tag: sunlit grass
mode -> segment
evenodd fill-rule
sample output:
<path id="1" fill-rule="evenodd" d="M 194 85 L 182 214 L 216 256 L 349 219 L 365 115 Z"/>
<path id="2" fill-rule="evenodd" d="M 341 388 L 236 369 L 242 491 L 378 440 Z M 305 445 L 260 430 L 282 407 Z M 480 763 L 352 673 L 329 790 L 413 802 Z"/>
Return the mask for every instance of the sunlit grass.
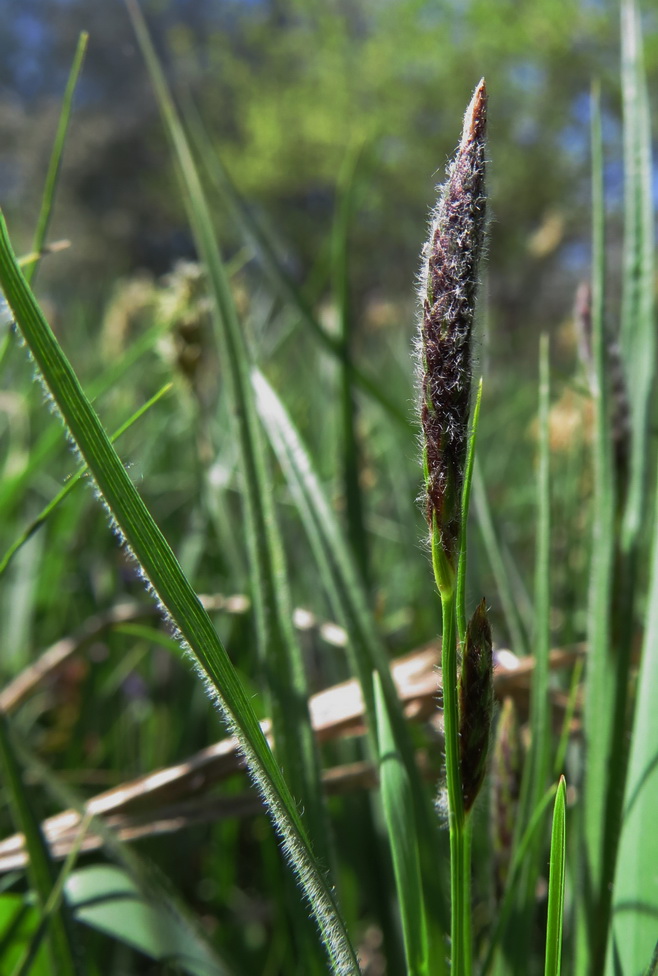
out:
<path id="1" fill-rule="evenodd" d="M 4 222 L 0 232 L 0 281 L 7 301 L 0 364 L 4 388 L 0 449 L 0 599 L 4 616 L 2 762 L 7 842 L 0 842 L 0 972 L 119 974 L 151 970 L 208 974 L 406 973 L 410 975 L 567 972 L 635 976 L 649 966 L 654 948 L 656 755 L 656 567 L 649 418 L 653 383 L 653 262 L 650 139 L 637 10 L 623 0 L 622 86 L 625 100 L 626 218 L 623 320 L 619 343 L 606 292 L 605 206 L 597 93 L 592 107 L 593 259 L 591 298 L 580 308 L 586 353 L 563 394 L 543 339 L 536 378 L 507 385 L 483 378 L 475 460 L 469 450 L 473 406 L 467 397 L 461 477 L 468 491 L 452 498 L 451 547 L 434 519 L 431 553 L 417 499 L 422 480 L 409 335 L 380 326 L 354 345 L 349 250 L 360 170 L 356 151 L 342 172 L 334 235 L 319 276 L 331 283 L 324 313 L 295 281 L 222 165 L 194 108 L 178 112 L 135 3 L 129 6 L 164 124 L 200 263 L 177 268 L 167 279 L 120 284 L 101 327 L 83 307 L 55 334 L 29 287 L 36 261 L 22 274 Z M 75 57 L 33 248 L 42 253 L 84 40 Z M 475 721 L 456 682 L 467 635 L 476 668 L 489 667 L 488 614 L 501 671 L 475 683 Z M 225 263 L 212 214 L 217 196 L 228 202 L 248 248 Z M 578 440 L 559 437 L 579 397 Z M 446 804 L 441 683 L 447 708 L 448 800 Z M 389 662 L 406 652 L 411 657 L 396 690 Z M 635 716 L 633 689 L 638 644 L 643 643 Z M 438 672 L 441 601 L 443 597 L 444 668 Z M 483 786 L 480 773 L 489 733 L 494 741 Z M 474 730 L 474 765 L 459 751 Z M 492 681 L 500 699 L 489 730 Z M 121 431 L 120 457 L 106 431 Z M 465 771 L 477 797 L 461 793 Z M 66 820 L 44 820 L 67 808 Z"/>

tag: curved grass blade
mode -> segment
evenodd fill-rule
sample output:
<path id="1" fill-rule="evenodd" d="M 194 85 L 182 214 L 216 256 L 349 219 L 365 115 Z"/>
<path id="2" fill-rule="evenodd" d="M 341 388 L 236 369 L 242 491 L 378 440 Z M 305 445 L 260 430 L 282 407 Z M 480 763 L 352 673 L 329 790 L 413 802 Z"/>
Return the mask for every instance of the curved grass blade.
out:
<path id="1" fill-rule="evenodd" d="M 87 472 L 87 465 L 77 471 L 60 491 L 43 509 L 7 550 L 0 561 L 0 577 L 4 573 L 11 560 L 16 553 L 46 521 L 50 515 L 70 493 Z M 172 388 L 173 383 L 167 383 L 123 424 L 115 432 L 110 439 L 113 444 Z"/>
<path id="2" fill-rule="evenodd" d="M 192 943 L 185 925 L 163 905 L 149 902 L 133 879 L 123 870 L 111 865 L 93 865 L 78 870 L 67 880 L 66 893 L 77 921 L 135 949 L 157 962 L 192 976 L 226 976 L 226 970 L 206 952 L 206 946 Z"/>
<path id="3" fill-rule="evenodd" d="M 330 863 L 330 833 L 325 811 L 317 750 L 308 710 L 309 694 L 301 649 L 293 627 L 283 548 L 275 517 L 267 460 L 251 388 L 249 354 L 216 238 L 204 191 L 184 132 L 146 26 L 137 4 L 127 0 L 128 9 L 152 82 L 184 194 L 188 216 L 200 256 L 206 268 L 210 290 L 214 300 L 211 311 L 214 335 L 227 370 L 228 384 L 239 442 L 246 532 L 259 656 L 266 677 L 277 757 L 283 765 L 293 795 L 302 802 L 312 838 L 324 863 Z"/>
<path id="4" fill-rule="evenodd" d="M 310 903 L 336 973 L 358 974 L 358 965 L 332 890 L 310 849 L 308 837 L 286 783 L 261 730 L 252 707 L 210 619 L 125 470 L 97 416 L 26 283 L 15 260 L 3 217 L 0 221 L 0 285 L 46 385 L 74 441 L 86 461 L 117 528 L 136 559 L 160 603 L 173 622 L 214 699 L 240 743 L 254 781 L 261 792 L 279 832 L 286 855 Z"/>
<path id="5" fill-rule="evenodd" d="M 374 681 L 381 794 L 388 835 L 393 861 L 404 941 L 408 976 L 429 976 L 429 952 L 423 892 L 411 786 L 404 763 L 396 748 L 395 735 L 390 722 L 379 675 L 375 672 Z"/>
<path id="6" fill-rule="evenodd" d="M 10 724 L 4 713 L 0 713 L 0 763 L 14 817 L 16 828 L 24 834 L 26 848 L 28 852 L 28 876 L 39 905 L 42 921 L 48 925 L 48 939 L 51 971 L 58 976 L 81 976 L 75 948 L 72 921 L 66 904 L 60 904 L 56 911 L 46 914 L 46 908 L 56 882 L 56 873 L 29 796 L 26 791 L 22 775 L 12 742 Z"/>
<path id="7" fill-rule="evenodd" d="M 88 34 L 83 31 L 80 35 L 66 87 L 54 143 L 47 172 L 43 196 L 32 248 L 32 252 L 40 256 L 44 250 L 45 241 L 53 209 L 55 195 L 72 107 L 73 98 L 82 67 L 88 41 Z M 38 268 L 38 260 L 32 262 L 26 267 L 25 276 L 28 284 L 32 284 Z"/>
<path id="8" fill-rule="evenodd" d="M 549 875 L 545 965 L 545 976 L 560 976 L 564 906 L 566 829 L 566 782 L 563 775 L 558 784 L 554 808 L 550 855 L 550 871 Z"/>
<path id="9" fill-rule="evenodd" d="M 396 748 L 403 758 L 414 797 L 419 843 L 421 847 L 421 865 L 428 899 L 431 895 L 432 913 L 445 932 L 448 920 L 440 879 L 436 867 L 442 858 L 434 811 L 430 806 L 416 765 L 413 746 L 391 675 L 386 652 L 378 637 L 376 625 L 371 615 L 363 585 L 338 521 L 326 497 L 307 451 L 279 397 L 259 371 L 253 369 L 252 376 L 260 417 L 282 469 L 306 531 L 333 614 L 349 636 L 347 647 L 352 672 L 360 681 L 368 723 L 369 741 L 373 756 L 377 756 L 377 744 L 373 736 L 377 725 L 373 681 L 373 672 L 379 676 L 389 721 L 394 729 Z M 432 920 L 428 915 L 430 930 L 430 957 L 433 974 L 445 972 L 445 953 L 440 932 L 433 939 Z"/>

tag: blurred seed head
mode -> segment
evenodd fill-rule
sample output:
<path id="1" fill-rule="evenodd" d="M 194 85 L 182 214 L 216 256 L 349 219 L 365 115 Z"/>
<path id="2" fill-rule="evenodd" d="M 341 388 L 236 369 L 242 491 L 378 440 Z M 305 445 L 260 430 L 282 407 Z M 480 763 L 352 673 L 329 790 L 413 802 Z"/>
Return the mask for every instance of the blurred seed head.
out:
<path id="1" fill-rule="evenodd" d="M 493 662 L 491 628 L 488 621 L 485 601 L 483 599 L 468 622 L 462 658 L 462 665 L 459 680 L 459 736 L 462 789 L 465 813 L 470 810 L 478 794 L 485 776 L 493 707 Z"/>

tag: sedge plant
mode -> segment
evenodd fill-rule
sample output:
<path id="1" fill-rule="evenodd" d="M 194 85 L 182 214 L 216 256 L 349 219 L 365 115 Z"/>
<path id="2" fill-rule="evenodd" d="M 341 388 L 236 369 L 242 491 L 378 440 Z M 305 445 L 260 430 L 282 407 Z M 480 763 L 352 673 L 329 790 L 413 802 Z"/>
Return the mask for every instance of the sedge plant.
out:
<path id="1" fill-rule="evenodd" d="M 359 168 L 349 160 L 329 263 L 342 323 L 339 341 L 326 330 L 214 152 L 200 119 L 179 114 L 136 2 L 128 5 L 158 101 L 208 290 L 213 348 L 225 374 L 228 394 L 213 428 L 218 456 L 233 437 L 237 511 L 215 523 L 245 546 L 262 684 L 259 688 L 233 645 L 230 656 L 180 556 L 162 532 L 101 422 L 95 398 L 124 379 L 127 367 L 152 351 L 164 328 L 157 323 L 85 391 L 30 286 L 46 239 L 72 97 L 87 38 L 82 37 L 72 72 L 27 275 L 14 255 L 6 224 L 0 220 L 0 281 L 14 322 L 85 467 L 16 533 L 0 565 L 0 581 L 6 583 L 30 540 L 64 510 L 79 481 L 91 480 L 116 532 L 174 633 L 174 641 L 145 624 L 123 633 L 184 651 L 238 744 L 303 896 L 284 891 L 292 949 L 278 931 L 259 971 L 281 975 L 376 972 L 381 962 L 362 931 L 371 910 L 384 934 L 388 971 L 413 976 L 560 973 L 563 968 L 590 976 L 655 973 L 656 864 L 656 713 L 652 694 L 657 678 L 658 536 L 652 526 L 649 593 L 645 610 L 637 585 L 647 561 L 641 526 L 652 525 L 648 456 L 653 370 L 653 277 L 648 112 L 637 9 L 624 0 L 622 10 L 627 215 L 622 323 L 618 338 L 605 313 L 603 167 L 598 100 L 593 103 L 594 240 L 592 286 L 580 312 L 589 327 L 595 485 L 586 664 L 580 659 L 555 748 L 551 723 L 551 492 L 549 346 L 541 341 L 535 604 L 530 625 L 522 619 L 474 447 L 482 388 L 473 381 L 473 331 L 487 224 L 485 180 L 487 89 L 480 81 L 466 113 L 460 143 L 440 191 L 423 254 L 418 343 L 425 511 L 434 578 L 442 609 L 441 665 L 446 796 L 435 811 L 417 759 L 420 734 L 403 715 L 371 591 L 386 574 L 372 555 L 372 535 L 359 470 L 362 446 L 350 403 L 359 396 L 360 417 L 383 416 L 396 467 L 413 434 L 403 409 L 356 360 L 347 250 Z M 231 976 L 258 969 L 246 945 L 234 966 L 218 955 L 163 886 L 155 883 L 105 823 L 92 823 L 80 793 L 63 783 L 25 745 L 23 713 L 2 716 L 0 757 L 10 809 L 23 838 L 12 842 L 30 861 L 26 876 L 32 895 L 10 889 L 0 894 L 2 972 L 82 973 L 84 952 L 94 959 L 88 970 L 105 974 L 102 951 L 81 947 L 83 926 L 194 976 Z M 276 294 L 291 308 L 294 325 L 338 369 L 347 533 L 319 471 L 327 468 L 289 406 L 275 384 L 250 347 L 213 221 L 214 194 L 221 195 L 264 265 Z M 292 626 L 290 538 L 283 532 L 292 511 L 304 530 L 304 571 L 346 637 L 345 674 L 358 679 L 362 697 L 363 743 L 332 744 L 332 757 L 379 788 L 346 809 L 342 838 L 331 821 L 339 802 L 326 803 L 326 756 L 314 735 L 301 639 Z M 534 661 L 529 746 L 519 710 L 509 694 L 495 715 L 492 635 L 485 599 L 467 607 L 466 533 L 471 481 L 478 520 L 514 651 L 532 650 Z M 78 831 L 61 871 L 43 832 L 33 782 L 77 816 Z M 28 465 L 0 486 L 0 510 L 5 518 L 54 453 L 55 424 L 36 443 Z M 584 670 L 584 770 L 571 797 L 561 772 L 572 763 L 572 722 L 581 702 L 575 684 Z M 239 885 L 241 838 L 234 822 L 220 847 L 223 894 Z M 87 831 L 94 831 L 114 865 L 76 865 Z M 157 395 L 131 416 L 137 432 L 173 398 Z M 640 613 L 645 626 L 638 692 L 633 695 L 633 646 Z M 490 878 L 490 895 L 482 896 L 471 851 L 477 844 Z M 280 898 L 271 840 L 265 849 L 272 905 Z M 539 879 L 548 865 L 546 923 L 537 927 Z M 449 838 L 449 898 L 442 889 L 446 833 Z M 490 907 L 484 927 L 472 908 Z M 374 891 L 378 912 L 361 906 Z M 490 805 L 482 802 L 490 765 Z M 521 924 L 515 953 L 506 951 Z M 259 722 L 267 707 L 273 725 Z M 554 800 L 552 834 L 546 829 Z"/>
<path id="2" fill-rule="evenodd" d="M 485 189 L 485 146 L 487 95 L 484 79 L 476 89 L 465 116 L 461 141 L 441 191 L 425 248 L 421 284 L 422 315 L 420 333 L 421 413 L 427 518 L 434 575 L 442 606 L 442 676 L 451 870 L 451 966 L 456 976 L 466 976 L 472 972 L 469 917 L 470 853 L 468 817 L 483 780 L 491 719 L 492 691 L 492 642 L 484 600 L 477 608 L 464 633 L 464 587 L 458 585 L 458 577 L 464 577 L 466 551 L 463 542 L 467 514 L 463 503 L 468 494 L 467 464 L 471 402 L 472 370 L 471 355 L 479 263 L 484 244 L 486 224 Z M 462 671 L 458 690 L 457 669 L 458 640 L 463 649 Z"/>

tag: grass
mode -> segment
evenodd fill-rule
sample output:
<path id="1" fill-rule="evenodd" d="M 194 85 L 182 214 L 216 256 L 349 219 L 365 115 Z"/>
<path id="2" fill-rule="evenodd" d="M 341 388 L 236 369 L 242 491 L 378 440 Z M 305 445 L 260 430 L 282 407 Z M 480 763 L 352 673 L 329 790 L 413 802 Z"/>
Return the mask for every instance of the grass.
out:
<path id="1" fill-rule="evenodd" d="M 594 414 L 590 451 L 577 447 L 563 464 L 553 448 L 552 408 L 558 402 L 547 340 L 541 340 L 538 376 L 512 406 L 485 382 L 460 401 L 460 445 L 448 451 L 454 404 L 437 402 L 426 383 L 425 468 L 433 575 L 418 543 L 427 532 L 414 501 L 424 474 L 415 458 L 411 355 L 400 368 L 399 335 L 360 336 L 350 282 L 349 244 L 367 155 L 356 146 L 339 177 L 336 219 L 324 270 L 339 321 L 338 337 L 327 331 L 312 300 L 290 277 L 263 227 L 231 181 L 193 107 L 178 112 L 136 3 L 127 4 L 155 93 L 200 263 L 144 288 L 134 308 L 117 300 L 98 343 L 91 342 L 84 308 L 56 335 L 30 286 L 48 247 L 47 231 L 86 38 L 80 40 L 64 102 L 30 261 L 20 266 L 4 221 L 0 222 L 0 283 L 9 307 L 0 361 L 13 418 L 0 429 L 1 590 L 6 643 L 1 746 L 6 841 L 0 843 L 0 971 L 9 973 L 376 974 L 586 973 L 630 976 L 655 970 L 657 727 L 654 707 L 658 537 L 652 518 L 653 263 L 650 138 L 637 9 L 623 0 L 621 21 L 626 173 L 624 290 L 619 330 L 606 293 L 605 199 L 598 91 L 592 99 L 593 250 L 591 300 L 580 310 L 590 351 L 575 378 Z M 487 480 L 506 448 L 486 437 L 488 418 L 506 410 L 521 478 L 535 493 L 517 504 L 516 529 L 535 536 L 534 587 L 527 586 L 532 560 L 509 544 Z M 230 206 L 252 258 L 225 261 L 212 214 L 219 197 Z M 554 545 L 567 524 L 572 551 L 588 551 L 587 580 L 561 605 L 570 564 L 555 568 Z M 506 644 L 533 663 L 491 674 L 491 622 L 494 650 Z M 441 274 L 429 244 L 428 306 L 441 302 Z M 537 412 L 536 450 L 517 450 L 529 411 Z M 463 315 L 470 330 L 476 306 L 469 269 Z M 529 729 L 523 761 L 519 749 L 519 722 Z M 431 347 L 423 347 L 421 368 L 434 369 Z M 392 676 L 391 660 L 405 652 L 408 659 Z M 432 231 L 443 234 L 440 204 Z M 436 641 L 442 617 L 441 673 Z M 45 410 L 35 373 L 53 410 Z M 492 688 L 504 704 L 491 711 Z"/>

